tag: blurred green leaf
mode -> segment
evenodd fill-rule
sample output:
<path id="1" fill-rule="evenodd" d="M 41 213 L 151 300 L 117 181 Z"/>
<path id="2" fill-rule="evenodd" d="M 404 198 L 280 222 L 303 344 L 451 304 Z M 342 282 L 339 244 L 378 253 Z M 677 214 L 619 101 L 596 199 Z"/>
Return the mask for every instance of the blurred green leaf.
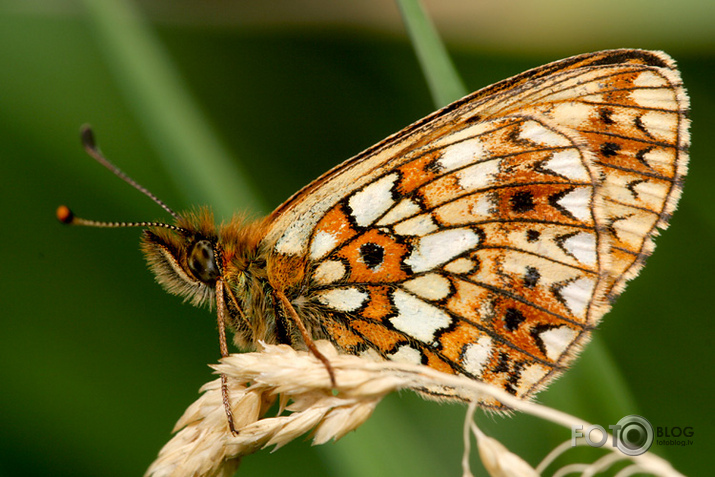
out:
<path id="1" fill-rule="evenodd" d="M 398 4 L 413 47 L 416 53 L 430 89 L 435 107 L 440 108 L 466 95 L 468 92 L 459 76 L 439 35 L 419 0 L 398 0 Z"/>

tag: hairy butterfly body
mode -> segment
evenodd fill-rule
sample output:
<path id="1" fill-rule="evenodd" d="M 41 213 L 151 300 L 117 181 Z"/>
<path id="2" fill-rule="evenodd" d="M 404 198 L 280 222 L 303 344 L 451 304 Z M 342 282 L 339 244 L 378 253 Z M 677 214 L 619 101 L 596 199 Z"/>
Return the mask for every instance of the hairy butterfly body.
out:
<path id="1" fill-rule="evenodd" d="M 183 296 L 196 305 L 217 304 L 223 354 L 227 353 L 222 327 L 229 325 L 239 348 L 254 348 L 259 341 L 309 348 L 330 367 L 313 345 L 313 340 L 327 339 L 347 353 L 420 364 L 491 383 L 523 399 L 533 395 L 571 363 L 597 323 L 653 250 L 653 237 L 665 227 L 678 201 L 687 164 L 688 132 L 688 100 L 673 61 L 665 53 L 636 50 L 612 50 L 576 56 L 537 68 L 478 91 L 417 122 L 330 171 L 294 195 L 267 218 L 250 223 L 237 219 L 217 227 L 210 212 L 203 209 L 176 217 L 176 224 L 105 224 L 73 218 L 68 209 L 59 213 L 63 221 L 91 225 L 144 225 L 143 249 L 158 280 L 169 292 Z M 429 396 L 471 399 L 444 388 L 424 389 Z M 495 401 L 482 401 L 484 406 L 499 406 Z"/>

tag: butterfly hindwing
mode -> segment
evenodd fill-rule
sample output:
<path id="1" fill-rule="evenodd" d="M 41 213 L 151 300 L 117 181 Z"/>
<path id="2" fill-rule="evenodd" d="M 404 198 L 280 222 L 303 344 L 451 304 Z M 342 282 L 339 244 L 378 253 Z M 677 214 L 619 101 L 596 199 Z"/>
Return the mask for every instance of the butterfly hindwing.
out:
<path id="1" fill-rule="evenodd" d="M 687 100 L 672 60 L 662 53 L 633 50 L 616 50 L 575 57 L 541 67 L 477 92 L 424 119 L 338 167 L 300 192 L 275 212 L 265 240 L 278 257 L 301 256 L 307 268 L 297 301 L 319 311 L 322 333 L 347 352 L 418 363 L 493 383 L 520 397 L 530 396 L 568 365 L 627 280 L 635 275 L 652 249 L 656 227 L 665 227 L 678 199 L 687 160 Z M 449 389 L 429 389 L 428 394 L 449 395 Z"/>

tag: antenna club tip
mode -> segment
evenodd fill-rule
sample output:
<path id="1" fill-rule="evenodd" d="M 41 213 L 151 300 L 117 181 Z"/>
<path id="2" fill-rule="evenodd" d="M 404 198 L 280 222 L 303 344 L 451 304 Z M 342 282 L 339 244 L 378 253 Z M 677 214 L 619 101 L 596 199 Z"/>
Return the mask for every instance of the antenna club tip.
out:
<path id="1" fill-rule="evenodd" d="M 56 216 L 59 221 L 65 224 L 72 224 L 74 220 L 74 214 L 68 207 L 64 205 L 60 205 L 56 211 Z"/>
<path id="2" fill-rule="evenodd" d="M 96 148 L 96 144 L 93 131 L 89 124 L 83 124 L 80 129 L 80 137 L 83 145 L 87 148 L 94 149 Z"/>

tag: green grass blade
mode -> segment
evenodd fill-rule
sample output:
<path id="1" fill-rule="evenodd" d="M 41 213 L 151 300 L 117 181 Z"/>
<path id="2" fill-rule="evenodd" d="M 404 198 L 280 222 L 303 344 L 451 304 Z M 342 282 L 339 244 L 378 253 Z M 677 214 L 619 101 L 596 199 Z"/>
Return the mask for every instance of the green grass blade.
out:
<path id="1" fill-rule="evenodd" d="M 84 4 L 95 29 L 99 45 L 121 89 L 171 176 L 190 203 L 211 205 L 219 217 L 229 218 L 236 209 L 264 209 L 262 201 L 245 175 L 231 158 L 204 118 L 200 108 L 189 93 L 171 59 L 148 25 L 130 2 L 121 0 L 85 0 Z"/>
<path id="2" fill-rule="evenodd" d="M 436 107 L 442 107 L 466 95 L 468 91 L 465 87 L 450 58 L 432 22 L 426 14 L 419 0 L 397 0 L 412 43 L 431 92 Z"/>

